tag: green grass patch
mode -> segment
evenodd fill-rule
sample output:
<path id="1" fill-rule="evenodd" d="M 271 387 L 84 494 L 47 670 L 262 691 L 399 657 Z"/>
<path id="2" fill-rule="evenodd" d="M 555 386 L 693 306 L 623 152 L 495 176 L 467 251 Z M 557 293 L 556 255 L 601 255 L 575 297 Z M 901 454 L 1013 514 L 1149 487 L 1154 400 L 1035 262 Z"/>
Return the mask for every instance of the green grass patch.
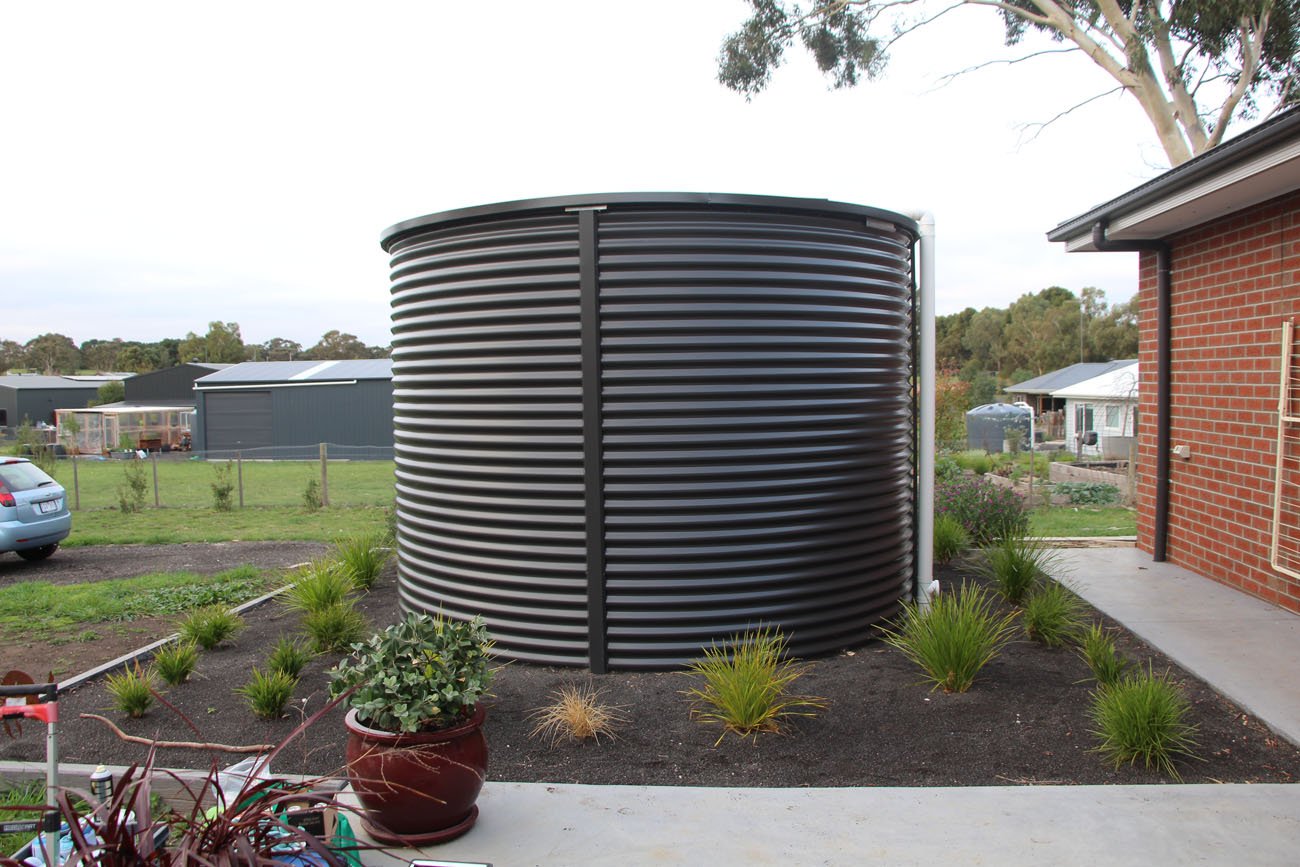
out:
<path id="1" fill-rule="evenodd" d="M 117 510 L 100 509 L 74 512 L 72 533 L 64 546 L 123 544 L 167 544 L 193 542 L 252 541 L 309 541 L 332 542 L 362 533 L 382 532 L 386 525 L 387 511 L 383 505 L 323 509 L 307 513 L 297 506 L 255 507 L 219 512 L 211 508 L 149 508 L 137 513 L 123 513 Z"/>
<path id="2" fill-rule="evenodd" d="M 1095 749 L 1117 768 L 1124 764 L 1137 765 L 1140 761 L 1146 769 L 1160 771 L 1181 782 L 1175 763 L 1180 760 L 1197 758 L 1197 726 L 1187 721 L 1192 708 L 1179 687 L 1171 681 L 1167 673 L 1156 675 L 1149 666 L 1147 671 L 1124 675 L 1113 685 L 1101 685 L 1094 693 L 1089 713 L 1096 727 L 1093 731 L 1099 742 Z"/>
<path id="3" fill-rule="evenodd" d="M 23 821 L 38 820 L 41 815 L 41 810 L 14 809 L 18 807 L 38 807 L 46 803 L 46 785 L 44 779 L 33 779 L 19 782 L 0 780 L 0 821 Z M 0 835 L 0 858 L 12 855 L 28 843 L 36 834 L 16 834 Z M 74 802 L 80 804 L 80 798 Z"/>
<path id="4" fill-rule="evenodd" d="M 1136 535 L 1136 511 L 1122 507 L 1076 507 L 1064 506 L 1035 509 L 1029 513 L 1029 531 L 1032 535 L 1051 538 L 1068 537 L 1122 536 Z"/>
<path id="5" fill-rule="evenodd" d="M 239 604 L 273 589 L 278 578 L 249 566 L 242 566 L 206 577 L 192 572 L 156 573 L 132 578 L 71 585 L 54 585 L 47 582 L 29 581 L 0 588 L 0 630 L 7 634 L 23 634 L 39 638 L 46 638 L 68 633 L 83 633 L 86 624 L 120 622 L 164 614 L 175 614 L 212 604 Z"/>
<path id="6" fill-rule="evenodd" d="M 249 506 L 284 506 L 303 511 L 303 493 L 310 480 L 320 481 L 320 463 L 315 461 L 245 461 L 241 464 L 232 462 L 232 505 L 238 510 L 241 479 L 244 505 Z M 217 467 L 225 467 L 227 462 L 163 459 L 135 464 L 143 469 L 145 478 L 144 511 L 149 513 L 154 503 L 154 469 L 156 465 L 158 500 L 163 507 L 210 508 L 213 503 L 212 483 L 216 480 Z M 332 507 L 383 505 L 393 502 L 396 464 L 392 461 L 340 461 L 329 463 L 327 469 L 329 501 Z M 116 460 L 102 461 L 78 460 L 76 470 L 76 485 L 82 509 L 120 508 L 119 488 L 123 483 L 125 462 Z M 74 479 L 70 460 L 59 460 L 53 474 L 69 492 L 69 501 L 74 502 Z"/>

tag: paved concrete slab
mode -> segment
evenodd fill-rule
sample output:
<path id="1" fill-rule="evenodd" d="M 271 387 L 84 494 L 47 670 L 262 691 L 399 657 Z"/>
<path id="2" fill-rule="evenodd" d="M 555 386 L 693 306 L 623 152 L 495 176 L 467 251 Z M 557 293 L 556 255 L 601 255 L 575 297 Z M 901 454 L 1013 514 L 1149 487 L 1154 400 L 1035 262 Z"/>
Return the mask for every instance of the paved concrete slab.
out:
<path id="1" fill-rule="evenodd" d="M 423 852 L 365 853 L 367 865 L 398 865 L 417 857 L 518 867 L 525 865 L 838 865 L 1087 865 L 1295 865 L 1300 844 L 1300 786 L 1100 786 L 1060 787 L 792 789 L 729 789 L 488 783 L 480 799 L 481 816 L 476 827 L 460 839 Z"/>
<path id="2" fill-rule="evenodd" d="M 1171 564 L 1153 562 L 1148 554 L 1131 548 L 1061 550 L 1061 576 L 1087 600 L 1208 683 L 1291 742 L 1300 745 L 1300 616 Z"/>

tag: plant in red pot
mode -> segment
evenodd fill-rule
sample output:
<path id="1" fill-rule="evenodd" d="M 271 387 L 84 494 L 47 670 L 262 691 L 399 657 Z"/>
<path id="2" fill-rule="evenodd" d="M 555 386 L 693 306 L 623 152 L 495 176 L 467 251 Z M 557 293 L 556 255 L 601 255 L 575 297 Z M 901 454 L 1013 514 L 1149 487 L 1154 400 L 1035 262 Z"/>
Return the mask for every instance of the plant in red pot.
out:
<path id="1" fill-rule="evenodd" d="M 487 768 L 487 747 L 482 731 L 485 711 L 481 703 L 492 677 L 489 656 L 491 642 L 481 617 L 470 621 L 414 613 L 352 648 L 353 653 L 331 672 L 331 693 L 337 696 L 349 691 L 345 721 L 348 732 L 346 755 L 349 780 L 364 810 L 364 825 L 375 841 L 411 848 L 443 842 L 469 831 L 478 816 L 476 802 Z"/>

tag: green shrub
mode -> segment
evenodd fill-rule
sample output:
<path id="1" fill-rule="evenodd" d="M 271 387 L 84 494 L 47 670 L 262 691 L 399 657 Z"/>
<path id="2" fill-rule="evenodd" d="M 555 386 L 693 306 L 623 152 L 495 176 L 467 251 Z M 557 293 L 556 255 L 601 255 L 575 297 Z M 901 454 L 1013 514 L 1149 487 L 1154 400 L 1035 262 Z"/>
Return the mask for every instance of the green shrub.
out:
<path id="1" fill-rule="evenodd" d="M 765 628 L 733 636 L 724 647 L 712 646 L 704 650 L 704 658 L 691 662 L 687 672 L 703 678 L 703 685 L 685 693 L 694 699 L 692 715 L 707 722 L 722 724 L 723 730 L 718 742 L 730 731 L 744 737 L 762 731 L 777 732 L 786 718 L 797 716 L 813 716 L 828 703 L 822 698 L 789 694 L 789 688 L 806 670 L 804 666 L 784 658 L 787 640 L 777 629 Z"/>
<path id="2" fill-rule="evenodd" d="M 1084 605 L 1077 595 L 1060 582 L 1048 580 L 1036 588 L 1024 601 L 1022 622 L 1029 637 L 1049 647 L 1060 647 L 1080 639 L 1083 629 Z"/>
<path id="3" fill-rule="evenodd" d="M 235 484 L 233 477 L 233 465 L 231 461 L 227 461 L 224 465 L 219 464 L 215 466 L 215 478 L 211 485 L 214 507 L 215 511 L 231 511 L 232 507 L 231 497 Z"/>
<path id="4" fill-rule="evenodd" d="M 302 628 L 312 640 L 312 649 L 317 653 L 343 652 L 353 644 L 363 639 L 369 627 L 364 615 L 355 608 L 355 603 L 349 600 L 306 612 L 302 619 Z"/>
<path id="5" fill-rule="evenodd" d="M 1109 505 L 1119 502 L 1119 490 L 1117 486 L 1103 483 L 1085 482 L 1060 482 L 1055 484 L 1054 493 L 1067 496 L 1071 505 Z"/>
<path id="6" fill-rule="evenodd" d="M 250 679 L 244 686 L 238 688 L 234 691 L 244 698 L 254 714 L 263 719 L 277 719 L 284 715 L 284 711 L 290 700 L 298 680 L 282 671 L 272 671 L 265 674 L 254 666 Z"/>
<path id="7" fill-rule="evenodd" d="M 946 563 L 961 555 L 969 546 L 970 542 L 969 535 L 959 521 L 950 515 L 941 515 L 936 517 L 933 527 L 933 554 L 935 562 L 941 564 Z"/>
<path id="8" fill-rule="evenodd" d="M 198 660 L 198 646 L 192 639 L 169 643 L 155 652 L 153 658 L 153 666 L 159 677 L 168 685 L 175 686 L 185 683 L 194 671 Z"/>
<path id="9" fill-rule="evenodd" d="M 118 486 L 117 491 L 120 512 L 131 513 L 142 511 L 144 505 L 148 484 L 142 461 L 134 460 L 123 461 L 124 484 Z"/>
<path id="10" fill-rule="evenodd" d="M 305 612 L 318 611 L 345 602 L 355 589 L 353 582 L 340 562 L 329 559 L 322 559 L 313 562 L 299 570 L 294 576 L 294 583 L 281 597 L 282 603 L 288 608 Z"/>
<path id="11" fill-rule="evenodd" d="M 981 450 L 969 450 L 956 454 L 953 459 L 958 466 L 962 469 L 971 471 L 977 475 L 983 475 L 991 471 L 994 466 L 993 457 Z"/>
<path id="12" fill-rule="evenodd" d="M 912 602 L 905 603 L 901 615 L 888 626 L 882 628 L 883 640 L 921 667 L 928 681 L 947 692 L 964 692 L 968 690 L 979 671 L 999 653 L 1004 646 L 1014 638 L 1016 613 L 999 614 L 994 608 L 992 597 L 979 587 L 963 585 L 958 593 L 944 592 L 932 598 L 928 606 L 923 608 Z"/>
<path id="13" fill-rule="evenodd" d="M 306 510 L 312 512 L 320 510 L 323 506 L 320 482 L 313 477 L 308 479 L 303 494 L 303 503 Z"/>
<path id="14" fill-rule="evenodd" d="M 281 672 L 293 678 L 298 678 L 303 670 L 310 661 L 313 655 L 309 649 L 299 641 L 286 636 L 281 636 L 268 658 L 268 670 L 272 672 Z"/>
<path id="15" fill-rule="evenodd" d="M 940 456 L 936 458 L 934 473 L 936 481 L 951 481 L 961 477 L 962 473 L 962 467 L 955 458 L 948 456 Z"/>
<path id="16" fill-rule="evenodd" d="M 115 708 L 133 718 L 141 718 L 154 701 L 154 674 L 152 670 L 142 669 L 137 662 L 133 667 L 124 669 L 121 673 L 109 674 L 106 679 L 106 689 L 113 698 Z"/>
<path id="17" fill-rule="evenodd" d="M 1116 651 L 1114 635 L 1105 629 L 1098 623 L 1094 622 L 1083 632 L 1080 643 L 1080 654 L 1099 684 L 1107 686 L 1118 683 L 1129 662 Z"/>
<path id="18" fill-rule="evenodd" d="M 193 611 L 181 621 L 179 632 L 183 639 L 193 641 L 205 650 L 211 650 L 240 631 L 244 625 L 243 618 L 226 605 L 219 604 L 202 607 Z"/>
<path id="19" fill-rule="evenodd" d="M 974 569 L 990 581 L 1004 599 L 1013 604 L 1021 605 L 1043 577 L 1048 577 L 1048 570 L 1055 568 L 1058 562 L 1058 554 L 1040 538 L 1029 536 L 1007 536 L 997 543 L 983 550 L 981 559 Z"/>
<path id="20" fill-rule="evenodd" d="M 984 478 L 962 478 L 954 481 L 937 483 L 935 493 L 935 516 L 949 515 L 959 521 L 970 536 L 972 544 L 982 547 L 1007 536 L 1021 536 L 1027 531 L 1028 517 L 1023 498 L 1013 490 L 995 484 Z"/>
<path id="21" fill-rule="evenodd" d="M 1147 671 L 1123 676 L 1113 685 L 1101 685 L 1093 694 L 1089 715 L 1097 727 L 1092 732 L 1100 742 L 1095 749 L 1118 767 L 1124 763 L 1135 764 L 1140 760 L 1147 769 L 1155 769 L 1181 780 L 1174 763 L 1178 758 L 1195 758 L 1197 726 L 1186 721 L 1192 708 L 1178 686 L 1169 680 L 1167 673 L 1156 676 L 1149 667 Z"/>
<path id="22" fill-rule="evenodd" d="M 351 582 L 357 589 L 368 590 L 373 586 L 384 566 L 392 555 L 392 549 L 386 545 L 386 540 L 380 533 L 351 537 L 335 544 L 335 558 L 342 572 L 350 578 Z"/>
<path id="23" fill-rule="evenodd" d="M 467 622 L 440 615 L 434 617 L 420 613 L 410 613 L 401 621 L 370 637 L 331 671 L 330 693 L 334 696 L 353 690 L 347 701 L 362 724 L 388 732 L 432 731 L 460 724 L 486 694 L 493 675 L 489 654 L 493 645 L 481 616 Z"/>

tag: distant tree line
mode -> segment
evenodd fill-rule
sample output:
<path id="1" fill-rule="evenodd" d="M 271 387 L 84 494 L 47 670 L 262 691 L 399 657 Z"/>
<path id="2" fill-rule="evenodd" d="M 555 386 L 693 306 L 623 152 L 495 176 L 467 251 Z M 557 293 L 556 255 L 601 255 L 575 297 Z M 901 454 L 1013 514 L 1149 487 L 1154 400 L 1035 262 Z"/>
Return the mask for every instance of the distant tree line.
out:
<path id="1" fill-rule="evenodd" d="M 332 360 L 362 358 L 387 358 L 391 352 L 388 346 L 367 346 L 354 335 L 336 330 L 327 331 L 316 344 L 307 348 L 292 340 L 276 337 L 259 344 L 244 344 L 238 323 L 211 322 L 205 335 L 190 332 L 182 339 L 168 338 L 152 343 L 114 339 L 89 339 L 78 345 L 69 337 L 56 333 L 43 334 L 23 344 L 0 337 L 0 375 L 16 368 L 49 375 L 70 374 L 85 370 L 142 373 L 158 370 L 189 362 L 234 363 L 245 361 Z"/>
<path id="2" fill-rule="evenodd" d="M 936 365 L 950 377 L 965 385 L 967 408 L 993 401 L 1001 388 L 1080 362 L 1093 362 L 1136 357 L 1138 340 L 1136 299 L 1108 306 L 1103 290 L 1086 286 L 1078 296 L 1063 287 L 1055 286 L 1022 296 L 1007 308 L 969 308 L 957 313 L 936 318 Z"/>

